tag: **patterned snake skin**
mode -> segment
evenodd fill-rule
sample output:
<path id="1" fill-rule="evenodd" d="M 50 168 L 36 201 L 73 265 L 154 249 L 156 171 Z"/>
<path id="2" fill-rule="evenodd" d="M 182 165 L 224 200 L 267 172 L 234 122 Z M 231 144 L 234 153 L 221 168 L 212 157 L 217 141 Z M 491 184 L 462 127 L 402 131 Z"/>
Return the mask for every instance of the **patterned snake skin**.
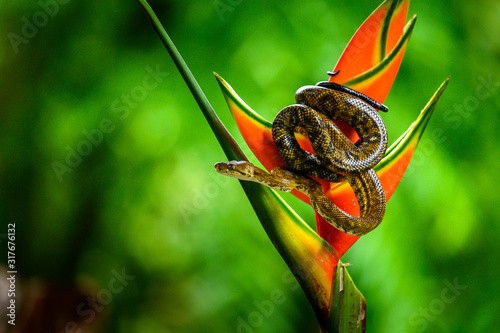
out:
<path id="1" fill-rule="evenodd" d="M 351 89 L 331 82 L 321 82 L 314 86 L 306 86 L 299 89 L 295 96 L 297 104 L 286 107 L 279 112 L 274 120 L 272 130 L 273 138 L 281 156 L 291 169 L 276 167 L 270 174 L 245 161 L 236 161 L 216 163 L 215 167 L 218 172 L 235 178 L 257 182 L 276 190 L 289 192 L 295 189 L 309 196 L 313 208 L 327 221 L 339 230 L 349 234 L 358 236 L 368 233 L 380 224 L 385 213 L 386 200 L 384 190 L 373 168 L 383 158 L 387 145 L 387 135 L 384 123 L 376 109 L 387 111 L 386 107 Z M 346 213 L 335 205 L 324 195 L 322 185 L 310 176 L 333 182 L 337 182 L 345 178 L 351 186 L 356 196 L 360 209 L 360 218 Z M 355 145 L 345 137 L 332 120 L 341 120 L 352 126 L 361 138 Z M 300 147 L 295 137 L 295 131 L 309 136 L 315 154 L 308 153 Z"/>

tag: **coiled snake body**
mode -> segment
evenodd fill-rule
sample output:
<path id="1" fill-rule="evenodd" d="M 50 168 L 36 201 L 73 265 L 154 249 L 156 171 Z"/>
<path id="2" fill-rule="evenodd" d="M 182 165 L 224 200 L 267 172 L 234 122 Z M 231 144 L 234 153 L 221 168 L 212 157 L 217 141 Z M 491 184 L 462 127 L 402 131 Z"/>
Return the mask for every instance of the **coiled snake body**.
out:
<path id="1" fill-rule="evenodd" d="M 296 103 L 281 110 L 274 119 L 272 129 L 273 138 L 280 154 L 290 168 L 275 167 L 270 174 L 246 161 L 219 162 L 215 164 L 216 170 L 222 174 L 244 180 L 254 181 L 279 191 L 289 192 L 295 189 L 309 196 L 313 208 L 327 221 L 338 229 L 351 235 L 363 235 L 377 227 L 384 217 L 386 201 L 384 190 L 373 168 L 383 158 L 387 145 L 387 135 L 384 123 L 376 109 L 387 111 L 385 106 L 356 91 L 331 82 L 320 82 L 315 86 L 306 86 L 299 89 L 295 95 Z M 356 196 L 360 209 L 360 217 L 353 216 L 340 209 L 325 196 L 322 185 L 310 176 L 333 182 L 338 182 L 345 178 L 351 186 Z M 341 120 L 352 126 L 361 138 L 355 145 L 345 137 L 332 120 Z M 295 132 L 299 132 L 308 136 L 315 153 L 311 154 L 300 147 L 295 137 Z"/>

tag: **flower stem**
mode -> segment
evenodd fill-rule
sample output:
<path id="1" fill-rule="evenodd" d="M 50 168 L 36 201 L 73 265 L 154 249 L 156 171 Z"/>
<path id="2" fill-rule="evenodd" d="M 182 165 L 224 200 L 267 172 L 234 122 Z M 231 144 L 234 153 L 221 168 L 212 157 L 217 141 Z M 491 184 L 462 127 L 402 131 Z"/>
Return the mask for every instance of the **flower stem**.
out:
<path id="1" fill-rule="evenodd" d="M 172 41 L 148 2 L 144 0 L 136 0 L 144 11 L 148 19 L 153 26 L 187 85 L 204 115 L 212 130 L 216 136 L 224 152 L 229 160 L 248 160 L 239 146 L 220 120 L 196 80 L 179 52 Z"/>

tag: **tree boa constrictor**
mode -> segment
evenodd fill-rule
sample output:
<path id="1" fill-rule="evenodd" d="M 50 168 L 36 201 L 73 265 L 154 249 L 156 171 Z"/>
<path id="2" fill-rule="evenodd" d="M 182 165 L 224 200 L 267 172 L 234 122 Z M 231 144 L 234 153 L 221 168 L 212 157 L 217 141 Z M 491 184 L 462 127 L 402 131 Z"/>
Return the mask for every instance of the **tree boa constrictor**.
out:
<path id="1" fill-rule="evenodd" d="M 273 138 L 280 154 L 290 168 L 275 167 L 270 174 L 246 161 L 219 162 L 215 164 L 216 170 L 222 174 L 244 180 L 253 181 L 279 191 L 289 192 L 295 189 L 309 196 L 313 208 L 327 221 L 339 230 L 351 235 L 364 235 L 379 225 L 385 213 L 386 200 L 384 190 L 373 168 L 382 158 L 387 148 L 387 134 L 385 126 L 376 109 L 387 111 L 385 106 L 354 90 L 331 82 L 320 82 L 315 86 L 306 86 L 299 89 L 295 95 L 296 103 L 281 110 L 274 119 L 272 129 Z M 345 178 L 354 190 L 360 209 L 360 217 L 353 216 L 340 209 L 325 196 L 322 185 L 310 176 L 333 182 L 338 182 Z M 355 145 L 345 137 L 332 120 L 341 120 L 352 126 L 361 138 Z M 295 131 L 309 136 L 315 154 L 311 154 L 300 147 L 295 137 Z"/>

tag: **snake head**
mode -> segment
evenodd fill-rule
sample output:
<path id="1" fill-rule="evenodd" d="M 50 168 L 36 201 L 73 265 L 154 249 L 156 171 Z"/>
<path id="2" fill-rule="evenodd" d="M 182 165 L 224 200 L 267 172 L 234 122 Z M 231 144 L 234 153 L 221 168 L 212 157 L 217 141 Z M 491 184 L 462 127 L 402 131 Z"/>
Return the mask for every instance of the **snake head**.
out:
<path id="1" fill-rule="evenodd" d="M 218 173 L 228 176 L 243 180 L 252 180 L 254 173 L 254 166 L 250 162 L 244 161 L 231 161 L 227 162 L 221 162 L 215 163 L 214 167 Z"/>

